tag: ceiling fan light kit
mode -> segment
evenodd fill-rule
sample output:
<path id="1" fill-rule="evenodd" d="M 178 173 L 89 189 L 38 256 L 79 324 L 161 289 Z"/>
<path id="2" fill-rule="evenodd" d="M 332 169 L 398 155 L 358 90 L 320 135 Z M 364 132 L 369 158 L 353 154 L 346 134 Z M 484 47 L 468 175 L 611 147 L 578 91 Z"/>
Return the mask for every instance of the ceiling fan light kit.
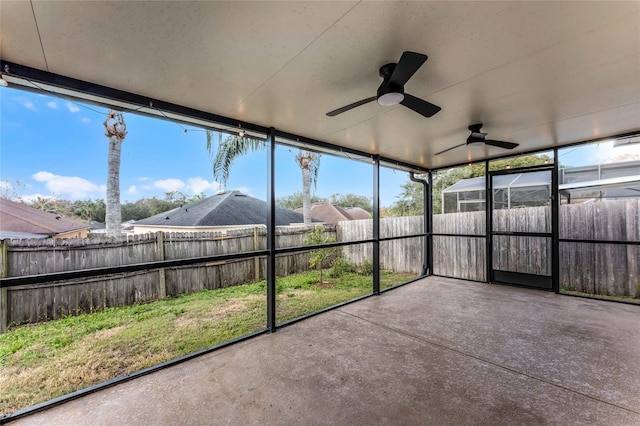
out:
<path id="1" fill-rule="evenodd" d="M 404 100 L 404 94 L 397 92 L 390 92 L 378 97 L 377 103 L 382 106 L 391 106 L 399 104 Z"/>

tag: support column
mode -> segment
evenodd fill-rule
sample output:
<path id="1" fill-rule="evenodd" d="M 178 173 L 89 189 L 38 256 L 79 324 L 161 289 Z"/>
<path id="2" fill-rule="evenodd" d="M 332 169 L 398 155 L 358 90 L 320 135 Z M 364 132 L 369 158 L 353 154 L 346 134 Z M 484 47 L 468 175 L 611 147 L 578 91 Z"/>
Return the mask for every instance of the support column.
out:
<path id="1" fill-rule="evenodd" d="M 268 207 L 267 222 L 267 249 L 268 253 L 267 258 L 266 276 L 267 284 L 267 328 L 272 332 L 276 332 L 276 263 L 275 250 L 276 246 L 275 239 L 276 226 L 275 209 L 276 205 L 275 200 L 275 128 L 271 127 L 268 131 L 266 140 L 268 152 L 267 177 L 267 203 Z"/>
<path id="2" fill-rule="evenodd" d="M 431 251 L 430 247 L 432 243 L 431 236 L 431 214 L 430 191 L 430 180 L 426 181 L 423 179 L 416 178 L 414 173 L 410 171 L 409 176 L 411 181 L 421 184 L 423 189 L 423 232 L 430 234 L 423 238 L 423 262 L 421 276 L 425 276 L 430 274 L 432 261 L 430 260 L 429 255 Z M 431 175 L 429 173 L 429 180 Z"/>
<path id="3" fill-rule="evenodd" d="M 486 214 L 485 223 L 486 228 L 485 233 L 486 240 L 485 251 L 486 249 L 485 258 L 486 264 L 485 281 L 489 283 L 492 282 L 493 258 L 492 249 L 493 251 L 492 231 L 493 223 L 493 201 L 492 178 L 489 168 L 489 162 L 487 159 L 485 162 L 485 210 Z"/>
<path id="4" fill-rule="evenodd" d="M 559 248 L 560 244 L 559 239 L 559 211 L 560 205 L 559 182 L 559 171 L 558 148 L 554 148 L 554 161 L 551 182 L 551 192 L 552 236 L 552 290 L 557 293 L 560 293 L 560 283 Z"/>
<path id="5" fill-rule="evenodd" d="M 428 271 L 428 275 L 433 275 L 433 202 L 432 198 L 433 194 L 433 186 L 432 173 L 433 172 L 429 171 L 428 178 L 428 187 L 426 193 L 427 199 L 425 203 L 427 209 L 425 213 L 426 215 L 426 227 L 425 231 L 427 234 L 427 243 L 425 248 L 426 252 L 427 267 Z"/>
<path id="6" fill-rule="evenodd" d="M 372 160 L 373 164 L 373 241 L 373 294 L 380 295 L 380 218 L 379 209 L 380 205 L 379 200 L 380 170 L 380 163 L 378 155 L 374 155 Z"/>

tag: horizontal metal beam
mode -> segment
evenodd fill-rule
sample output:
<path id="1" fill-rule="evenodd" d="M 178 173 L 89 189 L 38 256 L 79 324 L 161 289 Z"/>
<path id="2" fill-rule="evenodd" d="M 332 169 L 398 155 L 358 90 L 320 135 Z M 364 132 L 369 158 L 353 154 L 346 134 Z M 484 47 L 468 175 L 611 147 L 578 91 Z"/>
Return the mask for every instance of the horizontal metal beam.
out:
<path id="1" fill-rule="evenodd" d="M 152 108 L 181 115 L 187 117 L 191 117 L 236 128 L 240 125 L 246 130 L 266 133 L 266 127 L 195 109 L 164 101 L 101 85 L 60 75 L 53 73 L 6 61 L 0 61 L 0 69 L 4 70 L 7 65 L 10 71 L 7 75 L 27 80 L 72 90 L 82 94 L 87 94 L 113 101 L 121 101 L 144 107 L 152 106 Z"/>

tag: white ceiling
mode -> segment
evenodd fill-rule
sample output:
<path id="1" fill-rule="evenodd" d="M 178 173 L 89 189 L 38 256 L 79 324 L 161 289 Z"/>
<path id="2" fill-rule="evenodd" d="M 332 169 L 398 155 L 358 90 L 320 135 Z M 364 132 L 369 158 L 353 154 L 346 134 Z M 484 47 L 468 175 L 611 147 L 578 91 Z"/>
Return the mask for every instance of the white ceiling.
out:
<path id="1" fill-rule="evenodd" d="M 552 2 L 120 2 L 1 1 L 0 6 L 0 58 L 7 61 L 280 130 L 430 168 L 503 155 L 509 152 L 495 147 L 462 147 L 434 157 L 434 153 L 466 141 L 468 125 L 481 121 L 490 138 L 520 143 L 514 153 L 640 130 L 640 1 Z M 332 118 L 324 113 L 375 94 L 381 81 L 377 69 L 387 62 L 397 62 L 404 50 L 426 53 L 430 58 L 405 86 L 405 91 L 442 107 L 442 111 L 429 119 L 401 106 L 383 107 L 373 102 Z"/>

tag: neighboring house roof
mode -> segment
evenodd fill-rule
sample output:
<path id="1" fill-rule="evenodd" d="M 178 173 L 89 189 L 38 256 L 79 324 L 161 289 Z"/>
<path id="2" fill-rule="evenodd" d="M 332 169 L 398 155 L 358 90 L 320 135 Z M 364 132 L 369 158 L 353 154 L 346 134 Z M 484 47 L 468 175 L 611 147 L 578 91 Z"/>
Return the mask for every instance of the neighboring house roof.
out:
<path id="1" fill-rule="evenodd" d="M 89 228 L 89 225 L 51 213 L 34 208 L 25 204 L 12 201 L 4 198 L 0 198 L 0 230 L 16 233 L 50 236 Z"/>
<path id="2" fill-rule="evenodd" d="M 267 224 L 267 216 L 268 210 L 266 202 L 237 191 L 231 191 L 222 193 L 200 200 L 185 205 L 135 222 L 135 225 L 170 226 L 223 226 Z M 281 226 L 297 223 L 303 223 L 303 214 L 276 206 L 276 225 Z"/>
<path id="3" fill-rule="evenodd" d="M 8 231 L 0 230 L 0 240 L 7 239 L 39 239 L 46 238 L 49 236 L 42 234 L 37 234 L 21 232 Z"/>
<path id="4" fill-rule="evenodd" d="M 352 218 L 353 220 L 370 219 L 372 218 L 371 214 L 367 211 L 366 210 L 359 207 L 349 207 L 351 208 L 346 208 L 346 210 Z"/>
<path id="5" fill-rule="evenodd" d="M 345 208 L 329 203 L 314 203 L 311 207 L 311 214 L 314 219 L 318 219 L 328 224 L 335 224 L 341 221 L 360 219 L 369 219 L 372 217 L 364 209 L 358 208 Z M 303 209 L 300 208 L 295 210 L 300 213 Z"/>

